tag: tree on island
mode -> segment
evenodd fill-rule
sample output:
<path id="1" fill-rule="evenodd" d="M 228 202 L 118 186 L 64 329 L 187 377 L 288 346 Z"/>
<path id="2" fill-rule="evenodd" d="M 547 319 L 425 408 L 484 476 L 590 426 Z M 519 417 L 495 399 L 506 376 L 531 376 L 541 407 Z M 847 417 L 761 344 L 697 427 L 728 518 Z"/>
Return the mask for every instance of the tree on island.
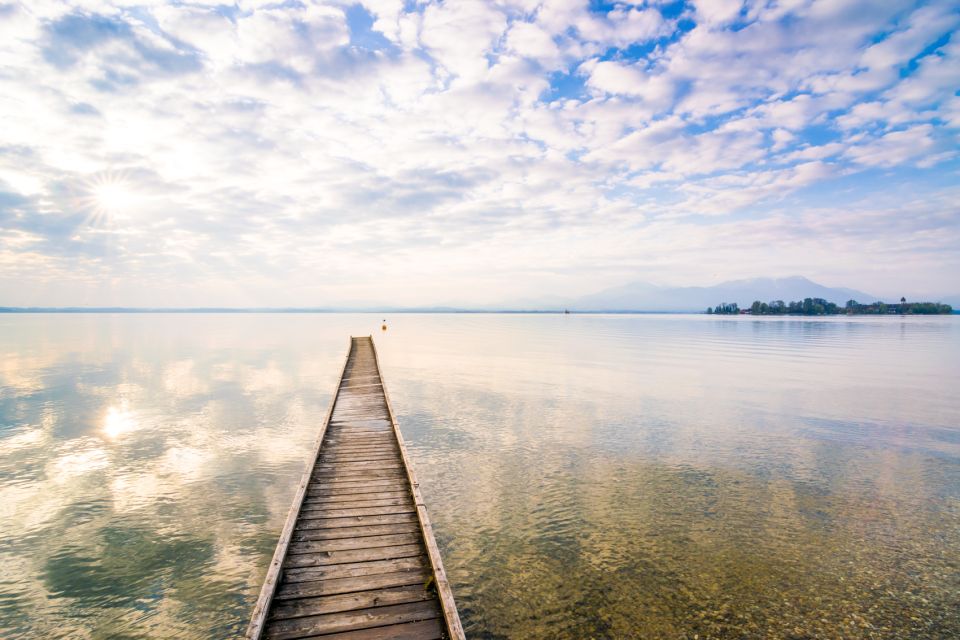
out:
<path id="1" fill-rule="evenodd" d="M 931 302 L 909 303 L 902 296 L 900 304 L 889 305 L 881 301 L 865 304 L 861 304 L 851 298 L 842 308 L 836 304 L 821 298 L 806 298 L 801 301 L 793 301 L 787 304 L 780 300 L 768 302 L 754 301 L 749 310 L 750 315 L 802 315 L 806 316 L 837 315 L 843 313 L 850 315 L 884 315 L 890 313 L 927 315 L 952 313 L 953 309 L 950 305 Z M 725 314 L 736 314 L 740 312 L 736 304 L 722 303 L 715 308 L 708 309 L 708 313 Z"/>
<path id="2" fill-rule="evenodd" d="M 707 308 L 707 314 L 735 315 L 741 313 L 737 303 L 733 303 L 729 304 L 724 302 L 718 305 L 714 308 Z"/>

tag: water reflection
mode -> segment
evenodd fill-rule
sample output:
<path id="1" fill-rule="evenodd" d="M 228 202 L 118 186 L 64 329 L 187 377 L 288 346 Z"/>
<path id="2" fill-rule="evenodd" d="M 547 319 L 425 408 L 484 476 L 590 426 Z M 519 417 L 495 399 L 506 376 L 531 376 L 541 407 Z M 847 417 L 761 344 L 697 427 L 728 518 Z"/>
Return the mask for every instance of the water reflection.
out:
<path id="1" fill-rule="evenodd" d="M 0 637 L 226 637 L 242 629 L 282 522 L 316 426 L 324 414 L 349 326 L 333 328 L 329 336 L 309 337 L 305 323 L 299 323 L 302 340 L 284 343 L 268 336 L 278 325 L 267 317 L 245 317 L 241 327 L 224 326 L 217 317 L 190 316 L 184 326 L 164 317 L 58 316 L 0 316 L 0 354 L 18 367 L 0 367 L 0 560 L 5 568 L 0 581 Z M 253 348 L 248 341 L 261 334 Z"/>
<path id="2" fill-rule="evenodd" d="M 326 408 L 349 335 L 376 333 L 389 388 L 414 460 L 469 636 L 480 638 L 698 637 L 960 637 L 960 401 L 960 327 L 956 318 L 796 320 L 649 316 L 398 316 L 380 333 L 381 315 L 107 316 L 0 316 L 0 598 L 0 637 L 227 637 L 243 630 L 311 444 Z"/>
<path id="3" fill-rule="evenodd" d="M 110 406 L 107 410 L 102 431 L 109 439 L 114 440 L 120 436 L 136 429 L 137 425 L 132 413 L 127 408 L 119 408 L 115 406 Z"/>
<path id="4" fill-rule="evenodd" d="M 551 638 L 622 637 L 952 637 L 960 633 L 960 578 L 955 559 L 960 557 L 960 447 L 958 443 L 958 337 L 955 318 L 905 323 L 862 320 L 836 322 L 644 317 L 500 318 L 470 317 L 449 330 L 398 322 L 382 347 L 395 404 L 408 437 L 471 637 Z"/>

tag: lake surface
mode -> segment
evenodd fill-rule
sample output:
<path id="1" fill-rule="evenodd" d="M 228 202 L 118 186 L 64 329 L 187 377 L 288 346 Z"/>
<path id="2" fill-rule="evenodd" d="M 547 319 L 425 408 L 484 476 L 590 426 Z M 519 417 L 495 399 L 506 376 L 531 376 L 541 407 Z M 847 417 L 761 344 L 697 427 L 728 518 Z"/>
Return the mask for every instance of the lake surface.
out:
<path id="1" fill-rule="evenodd" d="M 380 315 L 225 314 L 87 315 L 0 315 L 0 638 L 221 638 L 243 632 L 315 435 L 327 409 L 350 336 L 375 333 L 387 385 L 414 463 L 469 638 L 960 638 L 960 317 L 802 319 L 647 315 L 392 315 L 383 334 Z"/>

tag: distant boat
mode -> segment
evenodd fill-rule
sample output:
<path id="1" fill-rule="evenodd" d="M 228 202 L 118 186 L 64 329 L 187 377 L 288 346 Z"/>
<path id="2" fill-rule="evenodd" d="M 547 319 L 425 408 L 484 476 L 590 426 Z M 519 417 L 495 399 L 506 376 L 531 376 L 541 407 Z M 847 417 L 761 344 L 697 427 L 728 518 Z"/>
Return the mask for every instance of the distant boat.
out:
<path id="1" fill-rule="evenodd" d="M 565 309 L 564 312 L 564 314 L 570 314 L 570 311 L 567 309 Z"/>

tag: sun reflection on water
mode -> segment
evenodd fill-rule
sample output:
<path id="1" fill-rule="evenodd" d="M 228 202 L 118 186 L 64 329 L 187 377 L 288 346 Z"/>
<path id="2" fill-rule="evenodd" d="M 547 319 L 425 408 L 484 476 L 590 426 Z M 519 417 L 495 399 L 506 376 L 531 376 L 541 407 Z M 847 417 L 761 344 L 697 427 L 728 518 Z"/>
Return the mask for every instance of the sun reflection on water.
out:
<path id="1" fill-rule="evenodd" d="M 132 413 L 125 407 L 110 406 L 107 411 L 103 424 L 102 431 L 109 439 L 114 440 L 121 436 L 134 430 L 137 428 L 137 424 Z"/>

